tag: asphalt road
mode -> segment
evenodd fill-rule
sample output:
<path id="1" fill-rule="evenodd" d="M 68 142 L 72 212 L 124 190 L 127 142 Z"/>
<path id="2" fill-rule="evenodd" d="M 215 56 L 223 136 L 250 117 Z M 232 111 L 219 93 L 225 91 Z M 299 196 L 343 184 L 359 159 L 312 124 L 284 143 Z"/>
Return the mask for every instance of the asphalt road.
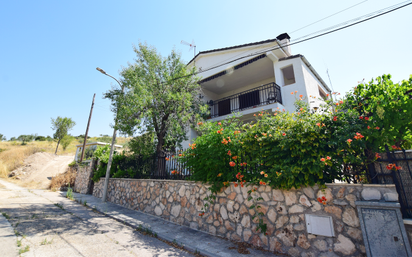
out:
<path id="1" fill-rule="evenodd" d="M 169 245 L 153 237 L 146 235 L 77 203 L 61 197 L 57 193 L 40 190 L 31 190 L 22 188 L 10 183 L 0 181 L 5 187 L 0 187 L 0 235 L 0 255 L 5 257 L 12 256 L 34 256 L 46 257 L 51 256 L 172 256 L 194 256 L 189 253 Z"/>

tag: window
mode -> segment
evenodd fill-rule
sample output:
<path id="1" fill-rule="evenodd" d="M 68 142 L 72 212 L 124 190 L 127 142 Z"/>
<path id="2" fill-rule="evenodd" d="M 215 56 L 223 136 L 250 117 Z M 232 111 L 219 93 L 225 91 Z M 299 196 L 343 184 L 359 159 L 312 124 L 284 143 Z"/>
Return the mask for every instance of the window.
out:
<path id="1" fill-rule="evenodd" d="M 322 99 L 327 100 L 327 95 L 326 94 L 320 86 L 318 85 L 319 94 Z"/>
<path id="2" fill-rule="evenodd" d="M 289 85 L 295 83 L 295 78 L 294 74 L 293 65 L 291 65 L 286 67 L 282 69 L 281 69 L 282 71 L 284 82 L 285 87 L 287 85 Z"/>

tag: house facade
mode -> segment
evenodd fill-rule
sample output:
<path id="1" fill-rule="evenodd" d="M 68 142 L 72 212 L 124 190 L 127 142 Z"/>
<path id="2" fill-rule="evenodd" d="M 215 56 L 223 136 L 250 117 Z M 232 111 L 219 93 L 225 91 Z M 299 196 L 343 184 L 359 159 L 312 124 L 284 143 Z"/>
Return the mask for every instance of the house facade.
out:
<path id="1" fill-rule="evenodd" d="M 200 82 L 205 102 L 209 105 L 210 114 L 209 121 L 218 121 L 240 113 L 242 121 L 247 122 L 253 120 L 253 114 L 263 110 L 270 113 L 278 109 L 291 112 L 295 111 L 294 103 L 296 95 L 290 93 L 296 91 L 308 102 L 311 109 L 316 110 L 331 91 L 326 84 L 304 56 L 299 54 L 292 55 L 288 33 L 284 33 L 273 39 L 241 45 L 223 48 L 200 52 L 189 62 L 188 67 L 192 68 L 194 66 L 202 78 Z M 192 130 L 188 133 L 188 141 L 184 142 L 183 148 L 197 136 L 196 131 Z M 308 98 L 313 95 L 317 98 Z"/>

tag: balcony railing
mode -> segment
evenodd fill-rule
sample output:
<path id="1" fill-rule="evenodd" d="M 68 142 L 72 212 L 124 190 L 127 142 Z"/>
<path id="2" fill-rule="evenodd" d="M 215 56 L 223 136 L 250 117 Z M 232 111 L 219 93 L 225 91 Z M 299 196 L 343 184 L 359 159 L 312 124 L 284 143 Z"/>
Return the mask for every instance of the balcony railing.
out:
<path id="1" fill-rule="evenodd" d="M 273 103 L 282 103 L 281 91 L 279 86 L 273 82 L 255 88 L 232 95 L 215 101 L 212 100 L 208 102 L 210 108 L 211 118 L 226 115 L 235 112 L 237 112 L 256 107 Z"/>

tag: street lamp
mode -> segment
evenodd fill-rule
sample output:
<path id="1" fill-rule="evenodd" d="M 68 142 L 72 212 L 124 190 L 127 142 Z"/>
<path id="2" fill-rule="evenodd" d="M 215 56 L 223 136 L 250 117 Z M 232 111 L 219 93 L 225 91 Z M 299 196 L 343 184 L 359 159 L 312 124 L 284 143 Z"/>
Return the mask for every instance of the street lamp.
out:
<path id="1" fill-rule="evenodd" d="M 116 138 L 117 128 L 116 130 L 117 120 L 117 113 L 116 115 L 114 132 L 113 133 L 111 146 L 110 151 L 109 159 L 108 161 L 106 173 L 104 186 L 103 193 L 102 201 L 105 202 L 106 202 L 107 195 L 107 191 L 110 174 L 110 170 L 112 162 L 114 149 L 114 146 Z M 99 71 L 103 74 L 112 78 L 119 84 L 122 89 L 122 93 L 124 93 L 124 88 L 120 82 L 115 78 L 112 76 L 108 74 L 102 69 L 98 67 L 95 69 Z"/>

